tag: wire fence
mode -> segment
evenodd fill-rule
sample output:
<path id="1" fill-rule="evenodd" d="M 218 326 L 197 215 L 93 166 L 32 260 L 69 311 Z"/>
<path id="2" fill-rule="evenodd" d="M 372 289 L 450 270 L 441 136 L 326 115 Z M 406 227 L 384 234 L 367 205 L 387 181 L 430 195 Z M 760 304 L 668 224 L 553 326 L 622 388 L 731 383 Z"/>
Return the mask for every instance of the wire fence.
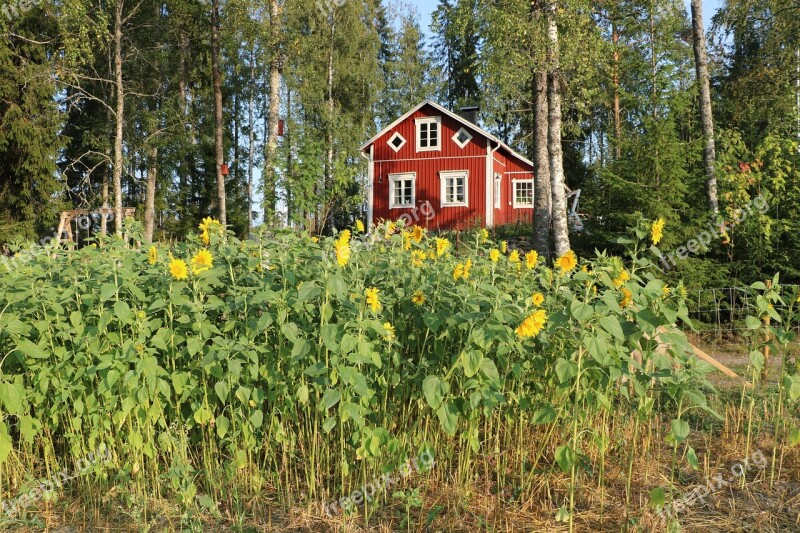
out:
<path id="1" fill-rule="evenodd" d="M 745 287 L 723 287 L 698 290 L 696 294 L 691 294 L 697 298 L 690 307 L 690 315 L 697 330 L 696 334 L 703 344 L 717 352 L 733 354 L 747 353 L 748 340 L 742 335 L 748 329 L 744 322 L 748 315 L 758 316 L 755 304 L 755 297 L 751 290 Z M 781 317 L 786 317 L 789 304 L 797 297 L 800 286 L 794 285 L 781 285 L 780 292 L 783 302 L 776 302 L 772 305 Z M 800 336 L 800 321 L 796 320 L 790 325 Z"/>

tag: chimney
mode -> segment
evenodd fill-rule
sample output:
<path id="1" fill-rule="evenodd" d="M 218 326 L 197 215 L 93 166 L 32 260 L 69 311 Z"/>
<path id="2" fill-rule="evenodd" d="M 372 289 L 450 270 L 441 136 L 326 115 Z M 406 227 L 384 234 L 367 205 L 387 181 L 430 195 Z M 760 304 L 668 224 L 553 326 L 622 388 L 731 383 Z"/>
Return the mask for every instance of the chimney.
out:
<path id="1" fill-rule="evenodd" d="M 465 106 L 460 108 L 460 113 L 462 117 L 473 124 L 478 125 L 478 121 L 480 106 Z"/>

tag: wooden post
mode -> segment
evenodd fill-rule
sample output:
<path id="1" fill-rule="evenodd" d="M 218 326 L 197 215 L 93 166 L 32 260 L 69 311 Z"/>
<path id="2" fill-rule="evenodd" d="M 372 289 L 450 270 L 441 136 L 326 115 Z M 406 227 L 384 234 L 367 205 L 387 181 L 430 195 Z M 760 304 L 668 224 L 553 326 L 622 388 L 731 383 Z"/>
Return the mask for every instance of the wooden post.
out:
<path id="1" fill-rule="evenodd" d="M 762 350 L 764 358 L 764 363 L 761 374 L 761 379 L 762 385 L 766 383 L 768 375 L 768 367 L 770 355 L 770 350 L 769 343 L 771 340 L 771 335 L 769 330 L 770 322 L 770 317 L 768 313 L 761 318 L 765 327 L 764 342 Z M 766 287 L 767 291 L 771 291 L 771 280 L 766 280 Z"/>

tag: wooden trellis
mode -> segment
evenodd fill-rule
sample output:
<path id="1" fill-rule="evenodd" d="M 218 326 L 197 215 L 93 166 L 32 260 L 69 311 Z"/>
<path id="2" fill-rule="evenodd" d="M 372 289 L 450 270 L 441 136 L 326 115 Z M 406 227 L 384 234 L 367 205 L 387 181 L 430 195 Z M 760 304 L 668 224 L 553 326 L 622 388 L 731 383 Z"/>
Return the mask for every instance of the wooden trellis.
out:
<path id="1" fill-rule="evenodd" d="M 62 237 L 66 232 L 66 238 L 64 242 L 76 243 L 72 228 L 72 223 L 75 218 L 83 216 L 90 217 L 93 215 L 99 215 L 103 216 L 114 215 L 114 209 L 110 208 L 101 208 L 92 210 L 73 210 L 63 211 L 56 236 L 56 244 L 62 243 Z M 135 213 L 135 208 L 127 207 L 123 209 L 123 219 L 130 217 L 134 217 Z M 124 239 L 128 236 L 123 235 Z"/>

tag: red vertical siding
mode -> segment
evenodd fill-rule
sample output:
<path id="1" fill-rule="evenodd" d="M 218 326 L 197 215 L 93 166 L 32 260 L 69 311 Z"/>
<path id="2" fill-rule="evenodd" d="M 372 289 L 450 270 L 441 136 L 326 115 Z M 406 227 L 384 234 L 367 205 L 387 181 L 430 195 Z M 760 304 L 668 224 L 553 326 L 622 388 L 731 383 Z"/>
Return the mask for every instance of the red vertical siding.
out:
<path id="1" fill-rule="evenodd" d="M 512 203 L 513 179 L 533 177 L 533 167 L 504 148 L 495 150 L 490 168 L 494 171 L 488 179 L 493 180 L 495 172 L 502 174 L 502 195 L 500 208 L 495 210 L 492 196 L 487 198 L 486 183 L 487 139 L 476 131 L 465 127 L 473 137 L 462 149 L 451 138 L 464 125 L 429 105 L 425 105 L 400 123 L 385 132 L 374 141 L 373 200 L 373 221 L 386 220 L 396 220 L 406 215 L 412 222 L 431 229 L 461 229 L 485 224 L 487 202 L 491 204 L 494 225 L 514 223 L 518 221 L 532 222 L 533 209 L 514 209 Z M 464 207 L 442 207 L 440 196 L 441 185 L 440 171 L 463 170 L 468 172 L 468 205 Z M 389 209 L 390 174 L 416 172 L 415 208 Z M 421 117 L 441 117 L 440 150 L 416 152 L 416 119 Z M 397 132 L 407 141 L 396 153 L 387 142 Z M 419 209 L 425 202 L 430 202 L 432 209 Z"/>

